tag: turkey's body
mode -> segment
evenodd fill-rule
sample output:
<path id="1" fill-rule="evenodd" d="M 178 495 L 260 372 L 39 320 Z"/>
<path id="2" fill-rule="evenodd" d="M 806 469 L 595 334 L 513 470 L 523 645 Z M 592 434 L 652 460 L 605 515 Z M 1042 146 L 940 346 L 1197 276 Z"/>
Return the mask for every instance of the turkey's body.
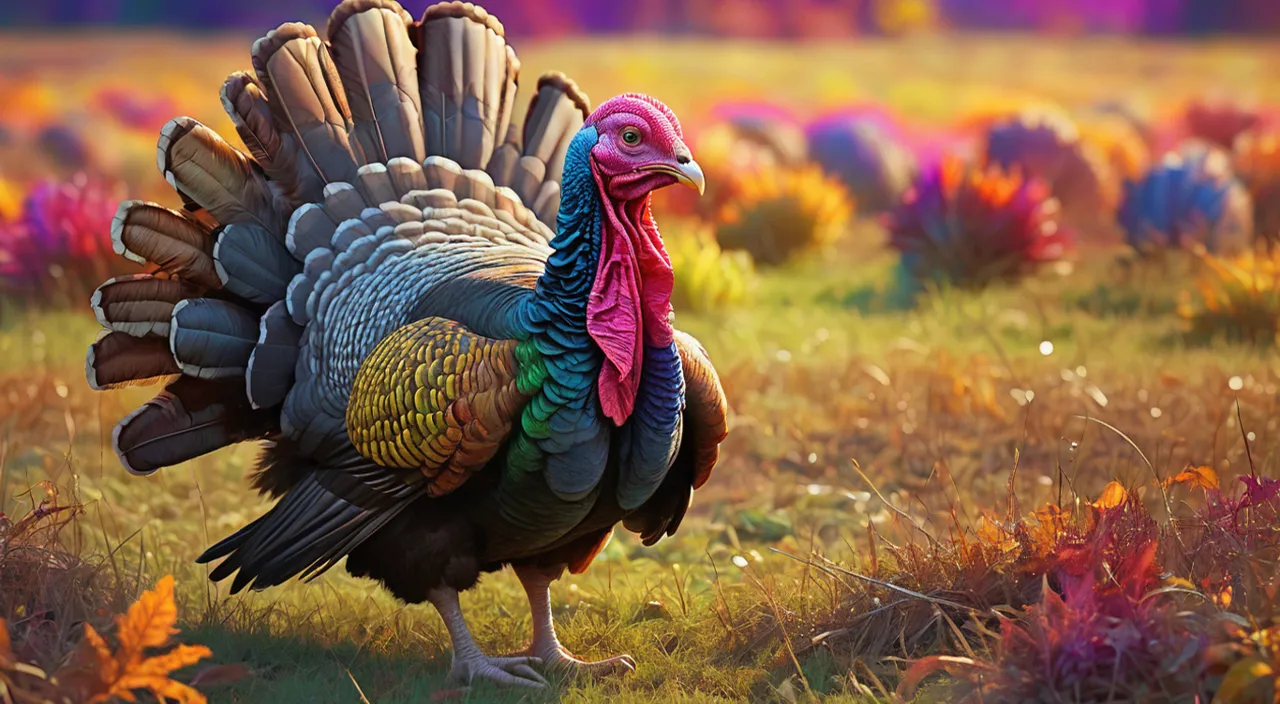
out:
<path id="1" fill-rule="evenodd" d="M 96 389 L 169 379 L 165 392 L 120 422 L 113 439 L 124 466 L 141 475 L 246 439 L 270 440 L 254 485 L 280 501 L 266 515 L 207 550 L 201 561 L 223 558 L 210 577 L 260 589 L 324 571 L 346 558 L 349 573 L 376 579 L 407 602 L 432 601 L 445 616 L 459 648 L 455 598 L 484 572 L 514 564 L 537 609 L 540 573 L 586 569 L 620 521 L 650 544 L 678 527 L 694 489 L 707 479 L 725 430 L 724 398 L 705 350 L 669 324 L 670 266 L 648 211 L 648 189 L 700 176 L 680 138 L 676 118 L 655 100 L 625 97 L 589 116 L 586 98 L 559 73 L 542 77 L 521 129 L 513 119 L 518 63 L 495 19 L 467 3 L 441 3 L 415 22 L 392 0 L 347 0 L 332 13 L 327 44 L 307 25 L 285 24 L 253 45 L 255 75 L 233 74 L 223 88 L 223 102 L 254 159 L 247 159 L 190 117 L 167 124 L 159 143 L 160 168 L 188 206 L 182 213 L 139 202 L 123 203 L 112 230 L 117 252 L 153 267 L 151 273 L 109 281 L 93 296 L 93 309 L 109 332 L 90 349 L 86 373 Z M 616 169 L 639 127 L 614 128 L 619 113 L 648 120 L 671 162 Z M 493 674 L 475 654 L 465 675 Z M 560 647 L 535 626 L 535 647 Z"/>

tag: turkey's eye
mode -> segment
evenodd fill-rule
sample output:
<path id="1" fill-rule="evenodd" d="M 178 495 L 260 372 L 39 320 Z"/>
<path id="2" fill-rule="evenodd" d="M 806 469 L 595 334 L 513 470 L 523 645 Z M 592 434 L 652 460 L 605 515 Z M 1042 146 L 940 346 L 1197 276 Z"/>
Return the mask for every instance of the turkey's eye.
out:
<path id="1" fill-rule="evenodd" d="M 641 135 L 638 129 L 631 127 L 627 127 L 622 130 L 621 135 L 624 143 L 629 146 L 637 146 L 641 141 Z"/>

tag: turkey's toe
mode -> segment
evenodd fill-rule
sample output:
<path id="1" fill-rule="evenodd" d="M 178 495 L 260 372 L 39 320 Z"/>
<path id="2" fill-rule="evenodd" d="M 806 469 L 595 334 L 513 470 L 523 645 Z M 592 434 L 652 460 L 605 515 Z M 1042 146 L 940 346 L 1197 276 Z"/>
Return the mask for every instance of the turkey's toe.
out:
<path id="1" fill-rule="evenodd" d="M 539 657 L 502 657 L 494 658 L 479 656 L 455 661 L 450 674 L 450 679 L 469 685 L 486 680 L 498 686 L 511 687 L 545 688 L 549 683 L 533 668 L 544 663 Z"/>
<path id="2" fill-rule="evenodd" d="M 584 675 L 599 677 L 617 675 L 625 675 L 635 671 L 637 662 L 629 655 L 624 654 L 599 661 L 584 661 L 575 657 L 562 647 L 545 654 L 541 657 L 549 669 L 571 676 Z"/>

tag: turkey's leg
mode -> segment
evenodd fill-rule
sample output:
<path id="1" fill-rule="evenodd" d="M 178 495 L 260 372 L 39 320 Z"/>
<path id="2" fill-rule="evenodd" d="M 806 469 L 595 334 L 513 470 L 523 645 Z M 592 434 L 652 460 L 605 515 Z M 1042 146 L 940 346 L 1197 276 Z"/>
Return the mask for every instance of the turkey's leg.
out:
<path id="1" fill-rule="evenodd" d="M 457 591 L 447 587 L 440 587 L 428 591 L 428 599 L 440 614 L 450 635 L 453 647 L 452 666 L 448 678 L 469 686 L 478 680 L 487 680 L 501 686 L 515 686 L 541 688 L 548 686 L 548 682 L 530 666 L 542 664 L 537 657 L 509 657 L 497 658 L 485 656 L 474 643 L 461 609 Z"/>
<path id="2" fill-rule="evenodd" d="M 550 601 L 549 586 L 563 571 L 563 567 L 552 570 L 546 570 L 525 566 L 514 568 L 529 598 L 533 623 L 533 639 L 530 652 L 550 668 L 569 674 L 587 673 L 593 675 L 625 674 L 634 671 L 636 667 L 635 660 L 629 655 L 621 655 L 595 662 L 589 662 L 577 659 L 559 643 L 555 631 Z"/>

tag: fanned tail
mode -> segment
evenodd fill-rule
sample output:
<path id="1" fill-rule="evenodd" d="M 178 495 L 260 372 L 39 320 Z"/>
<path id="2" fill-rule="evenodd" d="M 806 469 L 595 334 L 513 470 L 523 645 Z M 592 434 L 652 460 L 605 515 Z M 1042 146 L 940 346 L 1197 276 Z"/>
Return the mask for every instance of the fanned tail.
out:
<path id="1" fill-rule="evenodd" d="M 515 103 L 520 65 L 497 19 L 468 2 L 440 2 L 415 21 L 393 0 L 345 0 L 332 12 L 325 38 L 307 24 L 285 23 L 252 45 L 252 70 L 233 73 L 222 86 L 222 102 L 249 154 L 243 154 L 197 120 L 179 116 L 163 128 L 158 145 L 157 164 L 186 206 L 179 211 L 136 201 L 123 202 L 111 228 L 115 250 L 148 272 L 105 282 L 90 303 L 107 332 L 88 351 L 85 374 L 91 387 L 103 389 L 162 381 L 165 390 L 118 424 L 112 440 L 124 466 L 143 474 L 249 439 L 270 438 L 284 443 L 258 479 L 259 489 L 286 498 L 267 516 L 210 551 L 204 558 L 233 555 L 215 574 L 240 570 L 236 586 L 274 584 L 299 571 L 332 565 L 398 510 L 395 506 L 345 504 L 332 484 L 332 457 L 347 446 L 341 395 L 316 382 L 340 351 L 323 348 L 323 329 L 350 323 L 325 317 L 332 301 L 356 279 L 411 250 L 429 248 L 449 231 L 510 246 L 501 264 L 526 287 L 541 269 L 555 225 L 565 149 L 590 112 L 586 96 L 561 73 L 542 76 L 523 120 Z M 462 314 L 506 305 L 513 282 L 497 277 L 453 285 L 461 270 L 475 271 L 500 262 L 480 253 L 439 273 L 438 288 Z M 487 285 L 497 298 L 489 301 L 474 294 Z M 353 328 L 342 335 L 373 334 Z"/>
<path id="2" fill-rule="evenodd" d="M 124 201 L 113 220 L 111 234 L 116 252 L 149 268 L 149 273 L 107 280 L 92 296 L 91 307 L 108 333 L 91 346 L 85 364 L 89 386 L 100 389 L 171 380 L 165 391 L 118 423 L 112 441 L 123 465 L 133 473 L 146 474 L 244 440 L 265 437 L 279 430 L 279 409 L 254 409 L 245 394 L 245 373 L 257 339 L 263 300 L 272 280 L 261 271 L 270 271 L 286 253 L 281 237 L 270 234 L 281 229 L 288 209 L 256 166 L 205 126 L 189 118 L 176 118 L 162 130 L 157 161 L 161 171 L 189 205 L 184 213 L 140 201 Z"/>

